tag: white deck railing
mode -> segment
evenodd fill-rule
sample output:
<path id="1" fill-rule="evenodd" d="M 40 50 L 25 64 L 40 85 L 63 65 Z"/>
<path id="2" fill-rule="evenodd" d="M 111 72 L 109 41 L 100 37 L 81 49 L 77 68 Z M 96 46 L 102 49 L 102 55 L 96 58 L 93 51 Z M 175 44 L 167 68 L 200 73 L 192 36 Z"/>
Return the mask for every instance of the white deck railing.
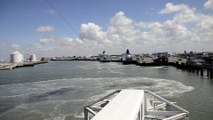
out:
<path id="1" fill-rule="evenodd" d="M 149 91 L 139 90 L 118 90 L 114 92 L 113 92 L 85 107 L 84 110 L 84 119 L 87 120 L 181 120 L 188 120 L 188 118 L 189 112 L 184 109 L 165 99 Z"/>

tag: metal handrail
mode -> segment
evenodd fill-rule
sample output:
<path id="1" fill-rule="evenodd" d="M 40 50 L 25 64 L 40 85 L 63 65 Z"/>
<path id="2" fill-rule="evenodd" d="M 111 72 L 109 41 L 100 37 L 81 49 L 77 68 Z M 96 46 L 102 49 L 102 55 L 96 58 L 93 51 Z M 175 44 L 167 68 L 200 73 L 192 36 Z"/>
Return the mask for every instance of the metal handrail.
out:
<path id="1" fill-rule="evenodd" d="M 144 90 L 144 94 L 145 92 L 143 99 L 141 103 L 141 107 L 138 112 L 139 117 L 138 120 L 149 120 L 153 118 L 153 119 L 166 120 L 177 120 L 183 118 L 189 119 L 188 118 L 188 114 L 190 113 L 186 110 L 163 98 L 154 93 L 151 92 L 147 90 Z M 97 100 L 89 105 L 84 107 L 84 120 L 90 120 L 90 117 L 94 116 L 99 113 L 98 112 L 102 110 L 103 107 L 98 106 L 102 104 L 99 104 L 99 103 L 121 91 L 122 90 L 117 90 L 107 95 L 102 98 Z M 148 104 L 150 107 L 150 103 L 153 108 L 149 109 L 147 107 Z M 167 109 L 168 105 L 170 108 L 170 106 L 174 109 Z M 159 100 L 155 102 L 154 100 Z M 158 110 L 161 108 L 162 108 L 162 110 Z M 149 98 L 150 96 L 151 98 L 150 100 Z M 151 103 L 150 101 L 151 100 Z"/>

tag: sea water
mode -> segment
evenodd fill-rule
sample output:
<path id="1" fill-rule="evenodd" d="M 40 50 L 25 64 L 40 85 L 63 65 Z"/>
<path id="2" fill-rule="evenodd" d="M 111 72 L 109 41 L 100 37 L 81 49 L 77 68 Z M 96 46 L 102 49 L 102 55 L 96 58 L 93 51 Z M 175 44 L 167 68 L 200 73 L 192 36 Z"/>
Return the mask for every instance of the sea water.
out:
<path id="1" fill-rule="evenodd" d="M 123 65 L 120 63 L 105 63 L 81 61 L 68 61 L 64 62 L 60 61 L 61 62 L 51 62 L 46 64 L 38 65 L 34 67 L 21 68 L 7 71 L 0 71 L 0 120 L 83 120 L 83 107 L 109 93 L 119 89 L 138 89 L 149 90 L 173 102 L 177 102 L 177 104 L 190 112 L 190 120 L 213 120 L 213 80 L 184 71 L 169 66 L 153 67 L 141 67 L 134 65 Z"/>

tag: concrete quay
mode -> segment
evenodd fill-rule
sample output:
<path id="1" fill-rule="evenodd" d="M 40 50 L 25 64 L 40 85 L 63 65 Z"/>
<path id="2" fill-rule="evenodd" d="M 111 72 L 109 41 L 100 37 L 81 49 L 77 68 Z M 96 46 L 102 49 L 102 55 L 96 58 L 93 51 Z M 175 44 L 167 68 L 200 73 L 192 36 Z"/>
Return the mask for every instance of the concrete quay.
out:
<path id="1" fill-rule="evenodd" d="M 10 70 L 15 68 L 16 66 L 16 64 L 12 63 L 7 63 L 3 62 L 5 63 L 0 63 L 0 70 Z"/>
<path id="2" fill-rule="evenodd" d="M 36 62 L 31 62 L 17 63 L 10 63 L 8 62 L 0 63 L 0 70 L 9 70 L 17 68 L 26 67 L 32 67 L 39 64 L 49 63 L 46 61 L 34 61 Z"/>

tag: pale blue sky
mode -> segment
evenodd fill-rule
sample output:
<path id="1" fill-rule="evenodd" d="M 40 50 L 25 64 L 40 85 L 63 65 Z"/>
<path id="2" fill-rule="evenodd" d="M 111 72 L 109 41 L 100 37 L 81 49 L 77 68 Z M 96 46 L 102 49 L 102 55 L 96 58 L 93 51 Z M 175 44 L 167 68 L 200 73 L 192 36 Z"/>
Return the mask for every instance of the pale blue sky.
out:
<path id="1" fill-rule="evenodd" d="M 137 22 L 143 21 L 144 22 L 156 22 L 154 21 L 162 22 L 172 18 L 174 14 L 169 14 L 163 15 L 158 12 L 165 8 L 165 4 L 169 2 L 175 4 L 184 4 L 191 8 L 196 8 L 197 12 L 201 11 L 201 13 L 210 14 L 213 10 L 203 10 L 203 4 L 208 0 L 124 0 L 73 0 L 49 0 L 52 4 L 61 14 L 72 26 L 77 33 L 77 34 L 58 16 L 54 12 L 50 5 L 48 4 L 46 0 L 0 0 L 0 44 L 7 44 L 5 45 L 17 44 L 23 47 L 29 46 L 35 43 L 41 39 L 48 36 L 56 36 L 60 38 L 70 37 L 71 38 L 77 38 L 80 31 L 81 24 L 94 23 L 102 28 L 103 31 L 106 31 L 112 17 L 120 11 L 124 12 L 127 17 Z M 50 32 L 40 33 L 35 30 L 40 26 L 48 26 L 53 26 L 55 30 L 54 32 Z M 2 54 L 0 51 L 0 56 Z"/>

